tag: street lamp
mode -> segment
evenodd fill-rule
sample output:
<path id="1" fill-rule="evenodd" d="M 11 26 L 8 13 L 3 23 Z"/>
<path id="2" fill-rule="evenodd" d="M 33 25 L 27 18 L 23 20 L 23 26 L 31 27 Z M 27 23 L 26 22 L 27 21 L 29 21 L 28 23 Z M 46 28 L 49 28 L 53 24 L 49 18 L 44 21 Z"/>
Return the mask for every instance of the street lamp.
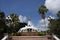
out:
<path id="1" fill-rule="evenodd" d="M 11 23 L 11 18 L 9 16 L 5 19 L 7 20 L 6 25 L 8 26 L 7 30 L 7 34 L 8 36 L 7 40 L 9 40 L 9 32 L 8 28 L 10 27 Z"/>
<path id="2" fill-rule="evenodd" d="M 49 15 L 48 20 L 52 25 L 53 20 L 54 22 L 54 17 L 50 16 Z"/>
<path id="3" fill-rule="evenodd" d="M 49 20 L 51 24 L 54 19 L 54 17 L 50 16 L 49 15 L 48 22 Z"/>

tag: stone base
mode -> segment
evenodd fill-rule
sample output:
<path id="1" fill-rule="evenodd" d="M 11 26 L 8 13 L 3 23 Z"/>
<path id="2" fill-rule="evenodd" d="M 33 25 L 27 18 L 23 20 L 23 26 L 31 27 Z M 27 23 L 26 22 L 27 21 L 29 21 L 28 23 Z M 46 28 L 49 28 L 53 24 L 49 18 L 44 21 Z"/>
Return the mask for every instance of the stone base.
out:
<path id="1" fill-rule="evenodd" d="M 21 32 L 21 36 L 39 36 L 39 33 L 37 32 Z"/>

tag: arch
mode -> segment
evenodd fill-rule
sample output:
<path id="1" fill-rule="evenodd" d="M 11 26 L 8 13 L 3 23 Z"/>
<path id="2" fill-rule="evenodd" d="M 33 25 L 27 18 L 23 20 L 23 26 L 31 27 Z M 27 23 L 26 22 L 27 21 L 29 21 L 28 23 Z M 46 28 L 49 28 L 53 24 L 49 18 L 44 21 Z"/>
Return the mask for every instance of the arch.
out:
<path id="1" fill-rule="evenodd" d="M 32 29 L 30 28 L 27 29 L 28 32 L 32 32 Z"/>

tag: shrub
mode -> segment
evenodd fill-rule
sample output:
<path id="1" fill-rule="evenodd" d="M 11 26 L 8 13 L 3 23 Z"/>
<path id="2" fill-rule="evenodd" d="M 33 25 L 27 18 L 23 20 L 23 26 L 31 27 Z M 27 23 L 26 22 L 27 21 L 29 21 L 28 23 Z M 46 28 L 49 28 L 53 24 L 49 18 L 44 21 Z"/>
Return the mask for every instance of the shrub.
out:
<path id="1" fill-rule="evenodd" d="M 39 35 L 42 36 L 46 35 L 46 33 L 44 32 L 39 32 Z"/>

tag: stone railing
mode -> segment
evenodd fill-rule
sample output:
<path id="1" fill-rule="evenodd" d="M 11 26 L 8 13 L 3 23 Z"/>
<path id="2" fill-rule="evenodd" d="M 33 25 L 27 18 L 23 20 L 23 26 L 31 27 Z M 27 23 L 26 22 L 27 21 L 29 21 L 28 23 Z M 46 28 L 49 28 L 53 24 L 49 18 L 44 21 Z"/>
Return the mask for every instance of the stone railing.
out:
<path id="1" fill-rule="evenodd" d="M 54 40 L 60 40 L 56 35 L 52 35 Z"/>
<path id="2" fill-rule="evenodd" d="M 8 37 L 8 35 L 6 35 L 0 40 L 6 40 Z"/>

